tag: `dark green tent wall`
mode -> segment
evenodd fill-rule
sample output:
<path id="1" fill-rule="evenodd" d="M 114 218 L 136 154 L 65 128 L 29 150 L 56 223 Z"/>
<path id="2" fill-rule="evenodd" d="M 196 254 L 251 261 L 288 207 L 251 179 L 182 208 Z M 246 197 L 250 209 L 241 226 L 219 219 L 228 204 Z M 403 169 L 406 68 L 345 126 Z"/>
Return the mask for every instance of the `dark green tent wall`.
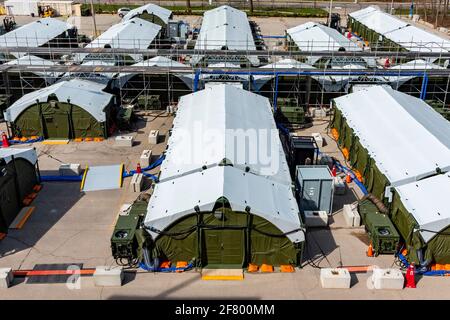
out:
<path id="1" fill-rule="evenodd" d="M 260 265 L 264 263 L 276 266 L 283 264 L 289 264 L 300 266 L 303 247 L 293 243 L 275 226 L 270 222 L 258 216 L 244 212 L 236 212 L 226 208 L 224 212 L 224 220 L 217 219 L 212 212 L 205 212 L 193 213 L 178 220 L 168 227 L 155 240 L 153 244 L 153 256 L 172 261 L 190 261 L 195 258 L 198 267 L 231 265 L 244 267 L 249 263 L 254 263 Z"/>
<path id="2" fill-rule="evenodd" d="M 75 105 L 65 102 L 61 102 L 55 101 L 55 103 L 49 102 L 33 104 L 23 111 L 17 118 L 12 125 L 13 132 L 15 136 L 41 136 L 45 138 L 58 138 L 67 139 L 91 137 L 107 137 L 107 123 L 103 122 L 99 122 L 89 113 L 80 106 Z M 110 111 L 106 106 L 107 119 Z"/>

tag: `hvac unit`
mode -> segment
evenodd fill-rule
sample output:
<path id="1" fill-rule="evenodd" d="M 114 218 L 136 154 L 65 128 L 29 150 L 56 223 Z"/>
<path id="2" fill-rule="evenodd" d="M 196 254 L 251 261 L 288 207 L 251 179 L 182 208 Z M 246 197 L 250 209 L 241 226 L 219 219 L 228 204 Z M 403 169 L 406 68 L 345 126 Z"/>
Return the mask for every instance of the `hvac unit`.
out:
<path id="1" fill-rule="evenodd" d="M 298 190 L 298 196 L 300 203 L 300 207 L 302 211 L 325 211 L 329 216 L 332 212 L 333 196 L 333 176 L 328 166 L 324 165 L 318 166 L 297 166 L 296 175 L 296 182 Z"/>
<path id="2" fill-rule="evenodd" d="M 362 220 L 368 233 L 369 238 L 372 244 L 375 255 L 382 254 L 395 253 L 400 239 L 400 236 L 388 216 L 380 212 L 376 206 L 369 199 L 365 199 L 358 204 L 358 209 Z"/>

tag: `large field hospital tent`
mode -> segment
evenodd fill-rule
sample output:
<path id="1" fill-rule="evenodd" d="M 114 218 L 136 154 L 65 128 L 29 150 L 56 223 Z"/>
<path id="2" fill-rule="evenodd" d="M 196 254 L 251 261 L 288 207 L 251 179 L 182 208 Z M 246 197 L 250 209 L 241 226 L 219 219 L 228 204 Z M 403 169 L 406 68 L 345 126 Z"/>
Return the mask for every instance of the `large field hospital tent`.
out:
<path id="1" fill-rule="evenodd" d="M 448 52 L 450 48 L 450 41 L 440 37 L 435 34 L 411 25 L 404 21 L 380 10 L 374 7 L 370 7 L 350 13 L 348 16 L 348 27 L 354 32 L 370 43 L 372 48 L 380 50 L 393 50 L 397 49 L 414 52 Z"/>
<path id="2" fill-rule="evenodd" d="M 345 51 L 354 52 L 363 50 L 358 45 L 341 34 L 336 30 L 315 22 L 308 22 L 286 30 L 288 48 L 301 51 L 315 51 L 319 52 L 324 51 Z M 330 57 L 312 56 L 306 56 L 307 62 L 312 65 L 322 66 L 326 64 Z"/>
<path id="3" fill-rule="evenodd" d="M 195 50 L 203 51 L 206 50 L 256 50 L 254 38 L 248 19 L 247 14 L 243 11 L 225 5 L 205 12 L 203 18 L 202 25 L 195 46 Z M 239 64 L 250 64 L 256 66 L 260 64 L 258 57 L 254 56 L 235 56 L 231 55 L 226 57 L 214 55 L 209 56 L 206 52 L 192 57 L 192 64 L 196 65 L 203 62 L 204 64 L 222 62 L 225 60 L 230 62 L 233 61 Z"/>
<path id="4" fill-rule="evenodd" d="M 35 185 L 39 183 L 37 164 L 37 158 L 36 151 L 31 148 L 0 148 L 0 233 L 7 233 L 8 227 L 16 217 L 22 207 L 24 198 L 32 192 Z"/>
<path id="5" fill-rule="evenodd" d="M 437 181 L 435 188 L 448 188 L 438 176 L 450 171 L 450 123 L 423 101 L 385 86 L 369 86 L 351 94 L 334 99 L 335 114 L 331 127 L 343 152 L 356 174 L 360 176 L 368 191 L 378 198 L 383 200 L 390 205 L 392 219 L 410 249 L 414 247 L 410 252 L 411 259 L 418 259 L 417 250 L 426 248 L 426 243 L 431 239 L 420 232 L 421 242 L 411 236 L 416 224 L 421 225 L 424 215 L 430 215 L 430 220 L 434 220 L 432 207 L 445 200 L 440 198 L 440 193 L 436 192 L 432 198 L 426 200 L 430 205 L 430 211 L 417 212 L 418 200 L 412 201 L 408 194 L 412 189 L 406 185 L 416 186 L 420 184 L 425 189 L 430 181 Z M 449 257 L 441 253 L 440 245 L 428 248 L 426 257 Z M 443 220 L 449 214 L 445 211 L 441 213 Z M 422 196 L 420 201 L 426 201 Z M 450 241 L 448 236 L 445 241 Z"/>
<path id="6" fill-rule="evenodd" d="M 153 43 L 160 33 L 161 26 L 155 24 L 139 18 L 135 18 L 118 23 L 112 26 L 86 46 L 87 49 L 101 48 L 124 49 L 147 49 Z M 107 61 L 112 61 L 116 64 L 130 64 L 143 60 L 143 54 L 130 54 L 90 53 L 77 54 L 77 59 L 81 61 L 95 60 L 104 62 Z"/>
<path id="7" fill-rule="evenodd" d="M 10 123 L 13 133 L 17 136 L 41 136 L 45 138 L 57 138 L 68 139 L 84 137 L 107 137 L 109 125 L 114 112 L 114 96 L 103 91 L 105 85 L 85 80 L 73 79 L 62 81 L 43 89 L 27 94 L 13 104 L 4 112 L 5 120 Z"/>
<path id="8" fill-rule="evenodd" d="M 44 18 L 29 23 L 0 36 L 0 47 L 42 47 L 46 46 L 55 47 L 62 47 L 74 45 L 76 44 L 77 30 L 73 25 L 55 18 Z M 11 53 L 14 57 L 19 57 L 27 53 Z M 42 54 L 43 59 L 49 55 Z"/>
<path id="9" fill-rule="evenodd" d="M 283 264 L 300 265 L 301 257 L 305 236 L 284 152 L 280 141 L 268 99 L 229 84 L 206 85 L 206 89 L 182 97 L 168 144 L 166 158 L 162 164 L 160 178 L 150 199 L 144 224 L 152 237 L 152 256 L 175 261 L 196 261 L 198 266 L 245 266 L 249 263 L 278 265 Z M 178 201 L 172 201 L 175 194 Z"/>
<path id="10" fill-rule="evenodd" d="M 161 27 L 165 27 L 168 23 L 172 16 L 172 11 L 154 4 L 148 4 L 141 6 L 130 11 L 123 17 L 122 21 L 127 21 L 137 17 L 143 19 L 152 23 L 160 25 Z"/>

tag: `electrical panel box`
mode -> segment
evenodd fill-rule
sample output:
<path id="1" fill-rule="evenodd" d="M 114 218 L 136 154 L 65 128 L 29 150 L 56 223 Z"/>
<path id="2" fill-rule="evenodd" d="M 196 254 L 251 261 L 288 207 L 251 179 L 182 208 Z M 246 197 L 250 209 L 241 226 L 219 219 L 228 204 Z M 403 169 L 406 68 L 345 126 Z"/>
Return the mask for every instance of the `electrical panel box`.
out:
<path id="1" fill-rule="evenodd" d="M 400 239 L 399 233 L 398 233 L 390 219 L 387 215 L 380 212 L 376 206 L 369 199 L 365 199 L 358 204 L 358 210 L 366 230 L 367 230 L 375 255 L 384 254 L 395 253 Z"/>
<path id="2" fill-rule="evenodd" d="M 296 181 L 298 192 L 298 196 L 300 203 L 300 207 L 302 211 L 325 211 L 329 216 L 332 212 L 334 186 L 332 173 L 327 165 L 318 165 L 316 166 L 297 166 L 296 173 Z"/>

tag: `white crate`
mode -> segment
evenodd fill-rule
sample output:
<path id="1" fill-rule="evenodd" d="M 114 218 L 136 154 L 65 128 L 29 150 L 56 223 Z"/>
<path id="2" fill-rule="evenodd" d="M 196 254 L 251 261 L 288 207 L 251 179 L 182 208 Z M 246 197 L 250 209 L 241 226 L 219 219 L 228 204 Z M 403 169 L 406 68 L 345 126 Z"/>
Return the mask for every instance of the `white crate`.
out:
<path id="1" fill-rule="evenodd" d="M 319 133 L 312 133 L 311 135 L 315 140 L 318 146 L 319 147 L 323 147 L 324 141 L 324 140 L 321 134 Z"/>
<path id="2" fill-rule="evenodd" d="M 320 274 L 320 280 L 322 288 L 327 288 L 346 289 L 350 288 L 351 281 L 351 277 L 349 271 L 344 268 L 322 268 Z"/>
<path id="3" fill-rule="evenodd" d="M 12 283 L 14 277 L 13 275 L 12 268 L 0 268 L 0 288 L 4 288 L 5 289 L 10 287 Z"/>
<path id="4" fill-rule="evenodd" d="M 305 218 L 305 223 L 307 227 L 326 227 L 328 224 L 328 216 L 326 212 L 327 211 L 306 211 L 304 212 Z"/>
<path id="5" fill-rule="evenodd" d="M 134 138 L 135 137 L 129 136 L 117 136 L 115 139 L 115 145 L 121 147 L 131 147 L 133 146 Z"/>
<path id="6" fill-rule="evenodd" d="M 152 155 L 152 151 L 150 150 L 143 150 L 141 155 L 140 158 L 140 163 L 141 167 L 148 167 L 150 164 L 151 157 Z"/>
<path id="7" fill-rule="evenodd" d="M 334 194 L 339 195 L 344 195 L 346 191 L 346 186 L 344 181 L 341 177 L 337 176 L 338 177 L 334 177 Z"/>
<path id="8" fill-rule="evenodd" d="M 142 191 L 143 179 L 143 174 L 141 173 L 134 173 L 130 182 L 130 188 L 132 191 L 133 192 L 140 192 Z"/>
<path id="9" fill-rule="evenodd" d="M 371 280 L 375 289 L 384 289 L 399 290 L 403 289 L 404 285 L 404 277 L 401 271 L 397 269 L 392 269 L 374 269 Z"/>
<path id="10" fill-rule="evenodd" d="M 121 267 L 98 266 L 97 266 L 93 275 L 95 286 L 121 286 L 124 277 L 123 268 Z"/>
<path id="11" fill-rule="evenodd" d="M 148 137 L 148 142 L 151 144 L 158 144 L 159 136 L 159 130 L 151 130 Z"/>
<path id="12" fill-rule="evenodd" d="M 77 176 L 81 175 L 81 165 L 79 164 L 69 163 L 67 164 L 61 164 L 59 168 L 59 174 L 62 176 Z"/>

